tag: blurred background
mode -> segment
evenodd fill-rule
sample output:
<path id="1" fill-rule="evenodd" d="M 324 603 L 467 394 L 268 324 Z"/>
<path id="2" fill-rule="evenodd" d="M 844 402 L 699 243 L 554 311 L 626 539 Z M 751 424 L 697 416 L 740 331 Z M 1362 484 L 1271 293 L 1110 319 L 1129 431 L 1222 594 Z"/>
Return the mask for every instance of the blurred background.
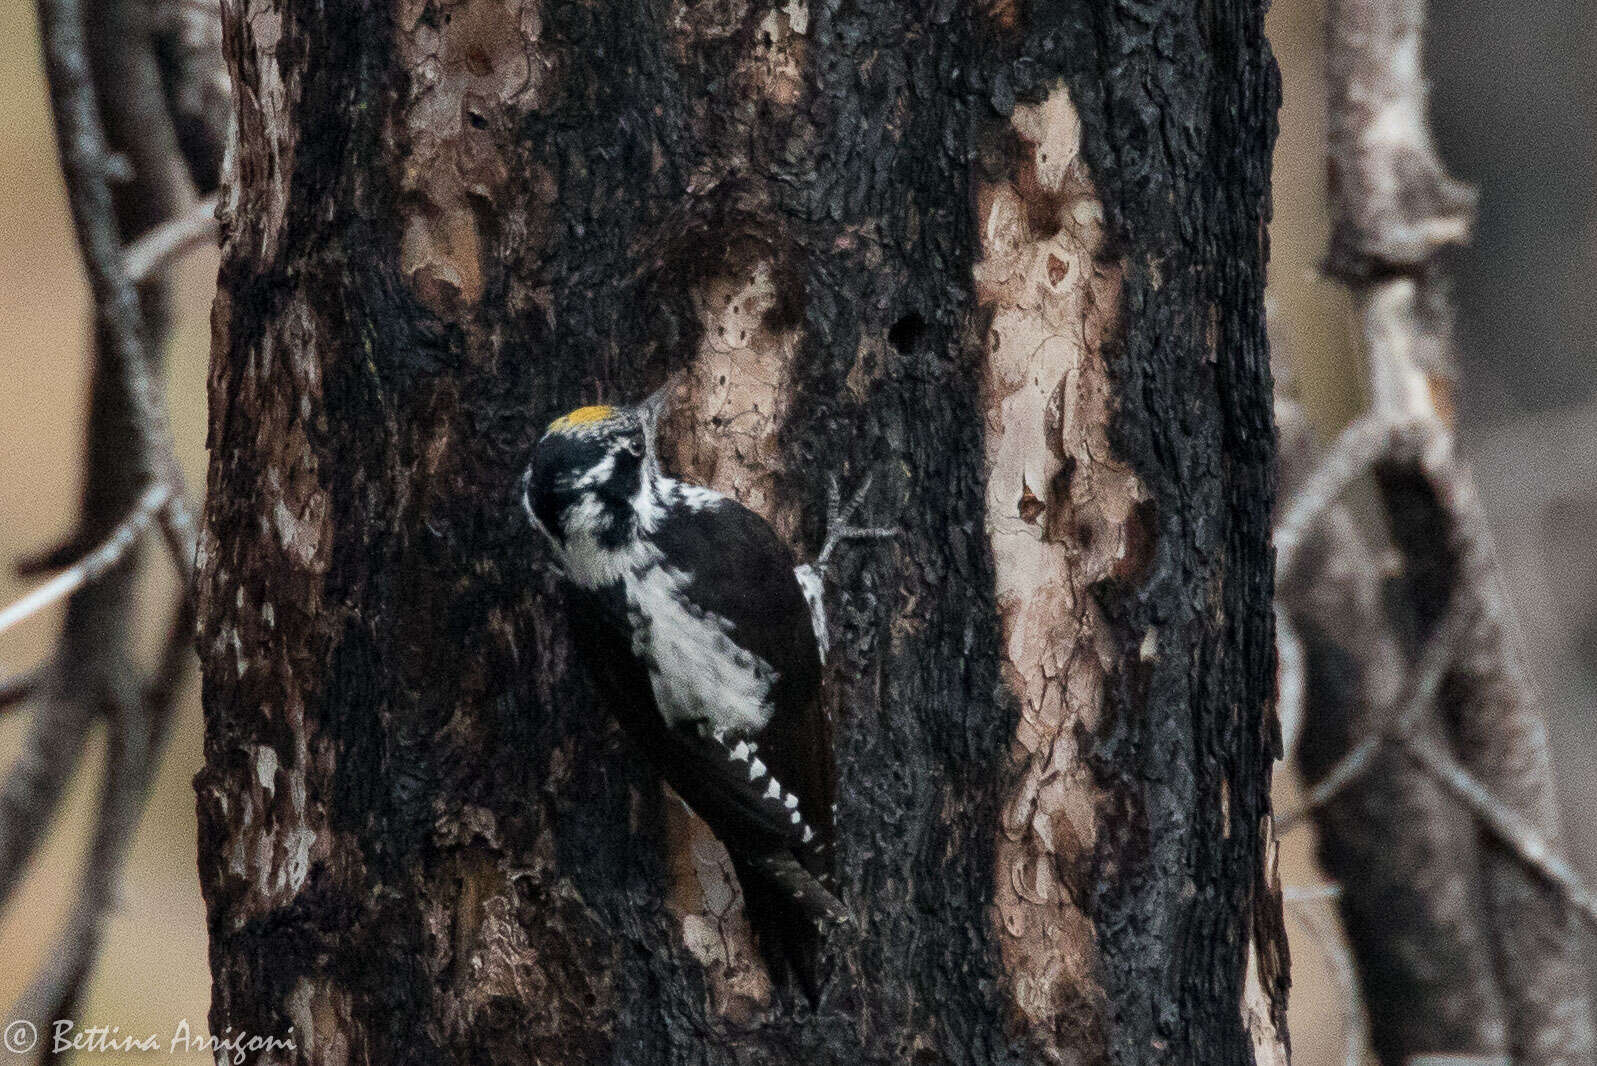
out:
<path id="1" fill-rule="evenodd" d="M 1433 121 L 1449 170 L 1482 192 L 1476 239 L 1452 264 L 1460 315 L 1460 444 L 1474 466 L 1522 633 L 1527 664 L 1552 728 L 1569 856 L 1589 881 L 1597 881 L 1597 666 L 1597 441 L 1597 302 L 1591 285 L 1597 260 L 1597 84 L 1588 73 L 1597 61 L 1597 0 L 1548 0 L 1528 6 L 1499 0 L 1443 0 L 1432 7 L 1428 44 Z M 39 62 L 32 4 L 0 4 L 0 95 L 10 106 L 0 133 L 0 559 L 9 560 L 60 540 L 70 529 L 77 498 L 86 371 L 86 294 L 62 191 Z M 1317 270 L 1326 246 L 1322 5 L 1312 0 L 1277 0 L 1268 19 L 1286 90 L 1275 169 L 1270 308 L 1274 336 L 1293 368 L 1297 392 L 1322 437 L 1329 438 L 1361 407 L 1361 375 L 1347 296 Z M 203 909 L 196 883 L 192 778 L 201 761 L 201 722 L 196 687 L 191 677 L 82 1016 L 83 1024 L 168 1034 L 180 1017 L 202 1029 L 209 993 Z M 92 748 L 63 813 L 17 904 L 0 919 L 0 1004 L 13 1002 L 50 944 L 71 897 L 91 814 L 99 759 Z M 1292 1043 L 1298 1066 L 1342 1064 L 1343 1002 L 1320 927 L 1335 925 L 1333 904 L 1303 901 L 1287 911 L 1293 958 Z M 169 386 L 180 455 L 192 485 L 203 484 L 208 311 L 217 258 L 207 250 L 182 262 Z M 44 658 L 59 620 L 47 615 L 0 639 L 0 678 Z M 1281 877 L 1288 886 L 1318 885 L 1310 827 L 1283 839 Z M 0 718 L 0 758 L 8 763 L 18 750 L 24 716 Z M 152 552 L 146 575 L 153 589 L 169 584 L 168 562 Z M 1296 782 L 1287 767 L 1278 774 L 1278 806 L 1296 804 Z M 0 569 L 0 604 L 26 591 L 6 567 Z M 148 1061 L 148 1056 L 96 1055 L 85 1062 Z M 210 1062 L 198 1052 L 174 1061 Z"/>
<path id="2" fill-rule="evenodd" d="M 8 603 L 39 581 L 16 580 L 9 564 L 21 555 L 58 543 L 71 531 L 77 509 L 88 369 L 88 297 L 64 196 L 31 3 L 0 5 L 0 97 L 9 103 L 0 131 L 0 562 L 0 603 Z M 203 906 L 197 885 L 193 775 L 200 766 L 202 730 L 196 679 L 191 673 L 181 698 L 171 739 L 127 867 L 120 905 L 108 924 L 101 961 L 90 983 L 82 1025 L 119 1025 L 125 1034 L 161 1033 L 163 1048 L 179 1018 L 203 1035 L 210 996 Z M 100 739 L 95 735 L 47 845 L 0 926 L 0 1003 L 13 1004 L 46 951 L 50 950 L 74 893 L 103 765 Z M 214 251 L 190 254 L 179 266 L 174 340 L 168 356 L 173 428 L 189 485 L 203 485 L 208 315 L 218 262 Z M 46 658 L 61 627 L 59 609 L 0 637 L 0 676 L 11 676 Z M 163 553 L 149 550 L 144 570 L 153 603 L 166 601 L 173 569 Z M 9 766 L 19 747 L 28 712 L 0 716 L 0 764 Z M 145 636 L 146 662 L 154 658 L 166 617 L 157 611 Z M 95 1063 L 151 1062 L 151 1055 L 78 1055 Z M 211 1054 L 173 1055 L 172 1062 L 208 1064 Z"/>
<path id="3" fill-rule="evenodd" d="M 1525 5 L 1493 0 L 1434 0 L 1426 34 L 1432 124 L 1447 171 L 1481 193 L 1474 241 L 1448 260 L 1458 313 L 1458 445 L 1474 469 L 1509 599 L 1517 617 L 1528 678 L 1548 719 L 1561 799 L 1565 854 L 1589 884 L 1597 874 L 1597 606 L 1597 404 L 1597 288 L 1597 85 L 1590 73 L 1597 58 L 1597 2 L 1557 0 Z M 1295 390 L 1322 441 L 1332 437 L 1363 404 L 1358 344 L 1347 291 L 1318 272 L 1327 244 L 1323 4 L 1309 0 L 1275 0 L 1267 22 L 1283 76 L 1284 102 L 1275 156 L 1270 297 L 1272 337 L 1294 376 Z M 1287 916 L 1292 953 L 1291 1033 L 1297 1066 L 1342 1064 L 1343 1005 L 1320 927 L 1336 927 L 1334 902 L 1289 904 Z M 1281 879 L 1290 887 L 1318 884 L 1312 828 L 1305 824 L 1282 839 Z M 1296 807 L 1297 783 L 1290 767 L 1277 766 L 1276 810 Z"/>

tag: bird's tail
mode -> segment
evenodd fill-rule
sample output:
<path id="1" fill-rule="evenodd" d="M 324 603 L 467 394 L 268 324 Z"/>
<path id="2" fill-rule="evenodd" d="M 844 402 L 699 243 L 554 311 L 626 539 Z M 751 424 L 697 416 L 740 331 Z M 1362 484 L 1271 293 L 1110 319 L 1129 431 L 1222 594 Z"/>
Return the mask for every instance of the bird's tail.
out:
<path id="1" fill-rule="evenodd" d="M 745 909 L 767 965 L 778 981 L 790 967 L 812 1007 L 816 1005 L 828 971 L 827 946 L 831 932 L 850 921 L 850 915 L 837 898 L 789 852 L 750 858 L 735 863 L 744 895 Z"/>

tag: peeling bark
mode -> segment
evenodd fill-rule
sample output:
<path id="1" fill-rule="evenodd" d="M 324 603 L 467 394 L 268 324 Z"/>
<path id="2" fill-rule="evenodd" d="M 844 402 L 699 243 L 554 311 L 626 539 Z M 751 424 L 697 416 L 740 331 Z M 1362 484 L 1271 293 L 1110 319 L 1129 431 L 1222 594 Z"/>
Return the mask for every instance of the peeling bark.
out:
<path id="1" fill-rule="evenodd" d="M 1185 8 L 819 6 L 696 0 L 648 5 L 539 5 L 528 0 L 246 1 L 226 7 L 240 133 L 214 339 L 210 479 L 201 572 L 207 763 L 197 782 L 215 987 L 212 1027 L 302 1034 L 297 1062 L 1252 1063 L 1283 1047 L 1284 951 L 1264 832 L 1272 742 L 1269 529 L 1273 440 L 1262 316 L 1262 235 L 1275 88 L 1257 6 L 1225 3 L 1198 20 Z M 721 848 L 647 771 L 573 665 L 561 593 L 508 493 L 542 425 L 579 402 L 634 399 L 670 378 L 674 403 L 661 435 L 667 467 L 756 508 L 808 559 L 822 542 L 827 486 L 872 483 L 860 521 L 902 530 L 891 544 L 839 551 L 828 583 L 841 890 L 859 925 L 838 949 L 838 975 L 814 1013 L 774 990 L 753 949 Z"/>
<path id="2" fill-rule="evenodd" d="M 1114 669 L 1117 649 L 1089 590 L 1120 571 L 1133 577 L 1148 563 L 1151 531 L 1146 528 L 1146 494 L 1133 472 L 1117 461 L 1108 438 L 1110 383 L 1102 347 L 1118 325 L 1120 272 L 1113 260 L 1101 260 L 1103 207 L 1080 158 L 1080 122 L 1062 84 L 1037 105 L 1017 107 L 1010 120 L 1011 179 L 977 188 L 982 258 L 976 268 L 978 302 L 993 309 L 985 353 L 986 520 L 993 553 L 1004 682 L 1021 707 L 1010 757 L 1018 769 L 1004 806 L 995 859 L 1005 978 L 1010 1001 L 1034 1033 L 1056 1029 L 1059 1047 L 1102 1044 L 1105 1010 L 1093 924 L 1088 911 L 1098 808 L 1105 801 L 1084 758 L 1083 746 L 1102 726 L 1106 679 Z"/>

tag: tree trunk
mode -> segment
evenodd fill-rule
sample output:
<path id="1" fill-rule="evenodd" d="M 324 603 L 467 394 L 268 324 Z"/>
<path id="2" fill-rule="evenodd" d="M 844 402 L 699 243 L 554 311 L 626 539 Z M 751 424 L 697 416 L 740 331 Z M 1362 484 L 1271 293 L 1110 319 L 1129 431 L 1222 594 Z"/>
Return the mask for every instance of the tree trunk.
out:
<path id="1" fill-rule="evenodd" d="M 214 329 L 208 502 L 200 562 L 207 763 L 196 784 L 214 977 L 213 1033 L 294 1034 L 296 1049 L 261 1061 L 471 1063 L 1284 1063 L 1285 954 L 1266 815 L 1272 741 L 1271 394 L 1261 308 L 1275 80 L 1258 5 L 950 3 L 755 6 L 737 0 L 538 5 L 530 0 L 229 0 L 225 17 L 239 128 Z M 563 595 L 511 489 L 547 420 L 582 402 L 635 399 L 673 375 L 666 464 L 761 511 L 808 558 L 820 544 L 829 476 L 847 491 L 873 477 L 862 520 L 901 530 L 890 545 L 845 548 L 828 584 L 843 898 L 858 919 L 818 1010 L 773 988 L 750 944 L 719 846 L 660 786 L 593 697 L 567 641 Z"/>

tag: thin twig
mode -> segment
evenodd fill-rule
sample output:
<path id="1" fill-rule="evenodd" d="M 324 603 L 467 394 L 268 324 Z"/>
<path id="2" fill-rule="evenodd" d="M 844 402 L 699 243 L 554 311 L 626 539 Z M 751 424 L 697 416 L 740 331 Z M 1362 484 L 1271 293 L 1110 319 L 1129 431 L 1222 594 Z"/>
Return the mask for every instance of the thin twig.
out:
<path id="1" fill-rule="evenodd" d="M 40 34 L 67 195 L 95 306 L 95 348 L 81 513 L 77 531 L 65 547 L 43 558 L 46 563 L 70 563 L 86 548 L 99 544 L 87 557 L 6 612 L 8 626 L 59 596 L 67 596 L 66 618 L 52 659 L 32 675 L 38 705 L 19 753 L 0 788 L 0 907 L 12 897 L 49 825 L 96 720 L 109 722 L 101 807 L 79 893 L 58 947 L 30 984 L 25 1002 L 10 1017 L 72 1018 L 79 1004 L 79 992 L 98 952 L 102 927 L 156 769 L 180 675 L 192 614 L 189 578 L 193 564 L 196 525 L 186 504 L 158 375 L 161 349 L 168 334 L 165 271 L 176 253 L 199 239 L 197 219 L 124 250 L 124 235 L 148 234 L 195 200 L 189 176 L 168 107 L 166 90 L 174 86 L 151 39 L 152 6 L 145 0 L 94 0 L 95 38 L 86 40 L 80 0 L 38 0 Z M 129 650 L 137 608 L 135 576 L 125 563 L 137 532 L 154 518 L 184 576 L 176 620 L 153 679 L 143 680 Z M 130 183 L 114 203 L 108 183 L 119 166 Z"/>
<path id="2" fill-rule="evenodd" d="M 1393 442 L 1410 433 L 1428 434 L 1434 430 L 1423 421 L 1393 420 L 1365 414 L 1347 426 L 1282 508 L 1274 533 L 1278 581 L 1285 581 L 1290 576 L 1305 538 L 1329 505 L 1339 498 L 1354 483 L 1369 473 L 1375 463 L 1392 450 Z"/>
<path id="3" fill-rule="evenodd" d="M 170 487 L 162 482 L 147 489 L 131 514 L 120 523 L 103 543 L 68 569 L 24 596 L 0 612 L 0 634 L 66 597 L 119 564 L 144 530 L 172 497 Z"/>
<path id="4" fill-rule="evenodd" d="M 38 673 L 31 671 L 0 680 L 0 711 L 25 701 L 33 695 L 38 685 Z"/>
<path id="5" fill-rule="evenodd" d="M 1477 892 L 1479 835 L 1467 813 L 1393 746 L 1377 754 L 1370 769 L 1335 799 L 1314 811 L 1320 857 L 1326 872 L 1344 887 L 1338 908 L 1358 967 L 1371 1040 L 1379 1062 L 1401 1063 L 1411 1054 L 1435 1047 L 1502 1048 L 1506 1030 L 1490 940 Z M 1392 617 L 1395 590 L 1381 561 L 1382 546 L 1371 545 L 1347 500 L 1334 503 L 1307 540 L 1294 582 L 1280 589 L 1297 622 L 1307 655 L 1309 706 L 1297 757 L 1308 779 L 1321 780 L 1358 741 L 1400 717 L 1419 651 L 1406 652 L 1400 626 Z M 1441 721 L 1423 727 L 1441 730 Z"/>
<path id="6" fill-rule="evenodd" d="M 152 718 L 131 692 L 121 708 L 109 715 L 101 800 L 74 904 L 50 954 L 13 1008 L 10 1016 L 27 1020 L 43 1033 L 58 1019 L 75 1017 L 84 983 L 100 950 L 106 918 L 117 902 L 118 884 L 127 850 L 131 847 L 142 808 L 145 791 L 153 774 L 152 746 L 158 742 L 157 732 L 164 732 L 164 724 Z"/>
<path id="7" fill-rule="evenodd" d="M 1283 901 L 1289 904 L 1304 904 L 1320 901 L 1330 901 L 1340 899 L 1343 894 L 1342 885 L 1335 883 L 1321 883 L 1310 885 L 1287 885 L 1283 887 L 1282 894 Z"/>
<path id="8" fill-rule="evenodd" d="M 1306 660 L 1302 642 L 1285 604 L 1278 602 L 1275 609 L 1276 641 L 1278 666 L 1277 681 L 1277 716 L 1280 726 L 1282 750 L 1279 758 L 1290 759 L 1295 751 L 1302 728 L 1306 693 Z"/>
<path id="9" fill-rule="evenodd" d="M 1585 885 L 1572 866 L 1536 828 L 1491 794 L 1489 790 L 1431 739 L 1420 735 L 1412 735 L 1404 739 L 1404 751 L 1426 772 L 1470 809 L 1493 836 L 1521 862 L 1542 877 L 1588 924 L 1597 930 L 1597 897 Z"/>
<path id="10" fill-rule="evenodd" d="M 1425 450 L 1407 470 L 1401 465 L 1384 468 L 1379 483 L 1411 584 L 1411 593 L 1421 627 L 1439 603 L 1474 604 L 1481 620 L 1449 676 L 1448 741 L 1464 769 L 1551 849 L 1560 834 L 1547 728 L 1525 676 L 1488 531 L 1467 466 L 1445 448 Z M 1579 948 L 1578 913 L 1544 890 L 1541 877 L 1506 842 L 1480 848 L 1480 879 L 1508 1027 L 1508 1047 L 1523 1066 L 1548 1066 L 1591 1061 L 1597 1044 L 1588 985 L 1589 967 Z"/>
<path id="11" fill-rule="evenodd" d="M 1556 815 L 1545 727 L 1519 669 L 1496 593 L 1496 569 L 1468 470 L 1455 460 L 1447 420 L 1455 316 L 1440 255 L 1468 239 L 1475 212 L 1475 192 L 1450 178 L 1437 152 L 1427 118 L 1427 86 L 1423 63 L 1426 0 L 1328 0 L 1328 171 L 1332 229 L 1326 272 L 1348 285 L 1359 317 L 1372 417 L 1393 423 L 1416 419 L 1430 437 L 1393 450 L 1373 470 L 1392 539 L 1403 562 L 1401 581 L 1379 586 L 1382 599 L 1397 591 L 1404 597 L 1380 608 L 1397 612 L 1411 671 L 1422 657 L 1447 652 L 1447 715 L 1438 728 L 1475 776 L 1543 842 L 1556 840 Z M 1399 974 L 1403 985 L 1385 995 L 1424 997 L 1441 1007 L 1422 1016 L 1370 1008 L 1378 1018 L 1372 1036 L 1383 1057 L 1394 1062 L 1436 1046 L 1436 1034 L 1456 1027 L 1466 1046 L 1510 1050 L 1518 1066 L 1553 1066 L 1593 1060 L 1592 1004 L 1572 918 L 1506 848 L 1485 847 L 1473 858 L 1472 869 L 1446 872 L 1447 888 L 1461 898 L 1479 888 L 1478 921 L 1490 947 L 1491 971 L 1448 966 L 1474 951 L 1460 936 L 1426 945 L 1429 958 L 1416 959 L 1402 934 L 1363 944 L 1360 957 L 1364 972 Z M 1440 638 L 1445 618 L 1467 606 L 1476 617 L 1464 647 Z M 1417 729 L 1406 736 L 1402 750 L 1442 748 Z M 1434 863 L 1422 862 L 1409 871 L 1416 887 L 1434 881 Z M 1501 1007 L 1502 1039 L 1491 1016 Z"/>
<path id="12" fill-rule="evenodd" d="M 145 281 L 172 264 L 182 254 L 201 245 L 214 244 L 220 229 L 216 215 L 218 198 L 214 195 L 197 202 L 187 213 L 171 219 L 147 232 L 126 248 L 124 258 L 128 275 L 135 283 Z"/>
<path id="13" fill-rule="evenodd" d="M 1449 668 L 1457 659 L 1462 644 L 1473 628 L 1477 615 L 1462 606 L 1450 614 L 1426 646 L 1419 663 L 1404 677 L 1404 689 L 1398 705 L 1398 712 L 1386 727 L 1361 739 L 1310 789 L 1301 806 L 1278 819 L 1279 833 L 1284 834 L 1298 825 L 1308 814 L 1333 800 L 1369 770 L 1382 746 L 1389 741 L 1407 739 L 1434 706 L 1437 694 Z"/>
<path id="14" fill-rule="evenodd" d="M 99 808 L 75 902 L 49 956 L 11 1011 L 10 1017 L 25 1019 L 44 1032 L 57 1020 L 76 1016 L 83 986 L 100 951 L 106 918 L 116 906 L 118 883 L 168 736 L 175 703 L 189 653 L 194 615 L 193 598 L 183 594 L 178 601 L 159 663 L 150 683 L 141 692 L 124 682 L 111 698 L 115 706 L 108 718 L 106 763 Z"/>

